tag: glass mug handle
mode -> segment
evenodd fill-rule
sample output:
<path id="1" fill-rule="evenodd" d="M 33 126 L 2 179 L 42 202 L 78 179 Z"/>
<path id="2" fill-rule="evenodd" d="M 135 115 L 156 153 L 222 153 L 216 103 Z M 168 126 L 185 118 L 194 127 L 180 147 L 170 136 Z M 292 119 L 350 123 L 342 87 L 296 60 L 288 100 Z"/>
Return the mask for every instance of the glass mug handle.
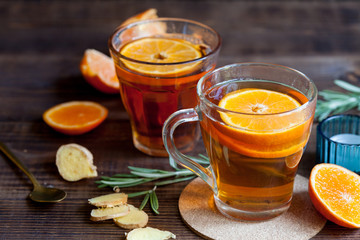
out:
<path id="1" fill-rule="evenodd" d="M 182 153 L 177 149 L 175 144 L 173 135 L 176 128 L 182 123 L 200 121 L 198 112 L 192 108 L 190 109 L 186 109 L 180 110 L 176 112 L 169 116 L 169 118 L 165 121 L 162 132 L 163 141 L 166 149 L 170 156 L 169 157 L 174 159 L 177 163 L 193 172 L 198 176 L 204 181 L 214 190 L 214 180 L 210 166 L 206 168 L 202 166 L 194 161 L 188 156 Z"/>

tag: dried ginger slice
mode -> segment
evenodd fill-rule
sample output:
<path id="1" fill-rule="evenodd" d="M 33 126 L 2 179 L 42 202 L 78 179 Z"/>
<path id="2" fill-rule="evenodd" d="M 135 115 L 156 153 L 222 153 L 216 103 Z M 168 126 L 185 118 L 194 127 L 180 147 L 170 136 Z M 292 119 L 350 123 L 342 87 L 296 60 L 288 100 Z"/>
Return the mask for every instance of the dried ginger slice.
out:
<path id="1" fill-rule="evenodd" d="M 112 207 L 114 206 L 126 204 L 127 202 L 128 197 L 127 194 L 123 193 L 111 193 L 113 194 L 109 194 L 96 197 L 89 199 L 88 200 L 89 204 L 99 207 Z"/>
<path id="2" fill-rule="evenodd" d="M 114 218 L 114 220 L 115 224 L 122 228 L 126 229 L 130 229 L 141 228 L 146 226 L 148 222 L 148 217 L 147 213 L 141 210 L 140 210 L 132 205 L 129 204 L 130 211 L 129 214 L 126 215 L 121 217 Z"/>
<path id="3" fill-rule="evenodd" d="M 129 212 L 129 206 L 125 205 L 120 205 L 122 206 L 119 206 L 103 208 L 94 209 L 92 210 L 90 215 L 91 215 L 90 219 L 93 221 L 100 221 L 114 218 L 127 215 Z"/>
<path id="4" fill-rule="evenodd" d="M 97 172 L 96 167 L 93 163 L 93 156 L 91 152 L 83 146 L 73 143 L 72 144 L 62 145 L 58 150 L 56 154 L 56 165 L 60 174 L 65 180 L 70 181 L 77 181 L 86 178 L 96 177 L 98 175 Z"/>
<path id="5" fill-rule="evenodd" d="M 126 235 L 126 239 L 129 240 L 145 240 L 143 239 L 150 240 L 159 240 L 176 239 L 176 235 L 168 231 L 163 231 L 155 228 L 147 227 L 145 228 L 138 228 L 131 231 Z"/>

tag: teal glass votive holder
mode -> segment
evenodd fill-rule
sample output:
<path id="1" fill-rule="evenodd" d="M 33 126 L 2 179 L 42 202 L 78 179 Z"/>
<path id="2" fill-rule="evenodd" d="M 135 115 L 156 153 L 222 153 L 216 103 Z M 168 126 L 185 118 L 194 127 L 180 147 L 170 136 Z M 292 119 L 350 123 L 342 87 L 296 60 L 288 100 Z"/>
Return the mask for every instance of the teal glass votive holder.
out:
<path id="1" fill-rule="evenodd" d="M 357 173 L 360 173 L 360 116 L 354 115 L 335 115 L 320 122 L 317 127 L 317 147 L 316 154 L 318 163 L 330 163 L 339 165 Z"/>

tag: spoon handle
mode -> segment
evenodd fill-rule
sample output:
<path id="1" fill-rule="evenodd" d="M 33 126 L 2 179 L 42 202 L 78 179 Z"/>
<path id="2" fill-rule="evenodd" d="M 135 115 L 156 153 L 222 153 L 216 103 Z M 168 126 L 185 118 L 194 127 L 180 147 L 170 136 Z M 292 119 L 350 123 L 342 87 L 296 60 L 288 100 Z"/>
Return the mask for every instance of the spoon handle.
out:
<path id="1" fill-rule="evenodd" d="M 17 166 L 27 175 L 33 184 L 34 186 L 38 186 L 39 184 L 35 177 L 33 175 L 23 163 L 14 155 L 4 143 L 0 142 L 0 150 Z"/>

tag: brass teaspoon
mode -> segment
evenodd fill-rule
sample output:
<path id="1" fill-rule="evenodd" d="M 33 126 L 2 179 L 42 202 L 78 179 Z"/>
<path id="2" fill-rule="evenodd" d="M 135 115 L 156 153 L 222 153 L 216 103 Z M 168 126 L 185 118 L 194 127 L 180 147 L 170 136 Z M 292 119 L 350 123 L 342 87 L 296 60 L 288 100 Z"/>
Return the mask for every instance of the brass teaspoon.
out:
<path id="1" fill-rule="evenodd" d="M 27 175 L 33 184 L 34 188 L 32 192 L 29 195 L 30 199 L 37 202 L 46 202 L 53 203 L 58 202 L 64 199 L 65 199 L 66 195 L 67 195 L 65 191 L 55 188 L 51 188 L 45 187 L 40 184 L 39 183 L 33 175 L 23 163 L 10 151 L 4 143 L 0 142 L 0 150 L 14 163 Z"/>

